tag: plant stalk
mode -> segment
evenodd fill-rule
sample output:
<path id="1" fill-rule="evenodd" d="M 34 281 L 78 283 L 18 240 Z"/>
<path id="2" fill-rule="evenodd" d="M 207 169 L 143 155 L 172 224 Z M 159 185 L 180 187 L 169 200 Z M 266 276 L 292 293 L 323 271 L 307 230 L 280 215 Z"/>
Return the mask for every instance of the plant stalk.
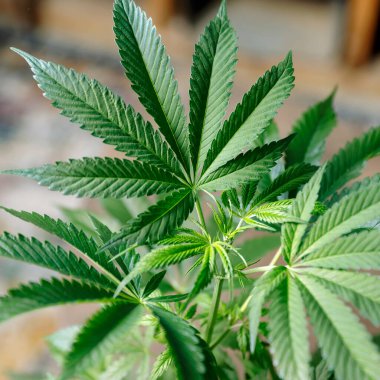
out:
<path id="1" fill-rule="evenodd" d="M 200 223 L 205 230 L 206 230 L 206 224 L 202 209 L 199 197 L 198 195 L 196 198 L 196 208 L 198 216 Z"/>
<path id="2" fill-rule="evenodd" d="M 217 318 L 217 315 L 219 307 L 224 279 L 220 278 L 217 277 L 213 295 L 211 307 L 206 332 L 206 342 L 209 343 L 211 342 L 214 329 Z"/>

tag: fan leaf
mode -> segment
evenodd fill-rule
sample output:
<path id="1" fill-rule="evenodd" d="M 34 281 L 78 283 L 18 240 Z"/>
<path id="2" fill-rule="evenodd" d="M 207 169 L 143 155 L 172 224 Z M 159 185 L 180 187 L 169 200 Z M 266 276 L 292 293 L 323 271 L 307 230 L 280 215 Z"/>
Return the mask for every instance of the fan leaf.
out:
<path id="1" fill-rule="evenodd" d="M 47 165 L 37 168 L 5 171 L 5 173 L 23 176 L 34 179 L 42 186 L 47 186 L 50 190 L 59 191 L 66 195 L 75 195 L 79 197 L 107 198 L 139 197 L 141 196 L 166 193 L 184 186 L 171 173 L 148 164 L 135 161 L 107 158 L 85 158 L 78 160 L 73 159 L 66 162 L 58 162 L 53 165 Z"/>
<path id="2" fill-rule="evenodd" d="M 195 201 L 191 190 L 184 189 L 176 192 L 152 206 L 146 211 L 141 214 L 136 218 L 129 221 L 119 234 L 108 243 L 105 248 L 115 245 L 126 244 L 130 244 L 151 243 L 156 242 L 163 238 L 180 226 L 185 221 L 192 210 L 193 210 Z"/>
<path id="3" fill-rule="evenodd" d="M 69 281 L 65 279 L 59 279 L 53 278 L 50 280 L 43 280 L 38 283 L 30 283 L 21 285 L 20 287 L 9 290 L 7 294 L 0 298 L 0 320 L 1 322 L 21 314 L 48 307 L 56 306 L 73 303 L 96 302 L 96 303 L 113 302 L 113 292 L 96 286 L 75 281 Z"/>
<path id="4" fill-rule="evenodd" d="M 193 164 L 195 170 L 204 162 L 207 153 L 216 135 L 222 126 L 222 120 L 225 114 L 229 99 L 231 94 L 232 80 L 235 72 L 237 44 L 236 35 L 227 18 L 225 12 L 220 12 L 210 23 L 206 28 L 199 41 L 196 45 L 191 72 L 190 87 L 190 123 L 189 127 L 190 137 L 190 146 Z"/>
<path id="5" fill-rule="evenodd" d="M 61 65 L 38 59 L 27 53 L 17 49 L 12 49 L 25 59 L 32 69 L 35 79 L 47 98 L 51 100 L 53 105 L 62 111 L 61 113 L 73 122 L 80 124 L 81 128 L 90 132 L 93 136 L 103 139 L 104 143 L 115 146 L 116 150 L 126 153 L 127 156 L 136 157 L 141 161 L 148 162 L 172 171 L 181 177 L 183 174 L 174 155 L 158 132 L 155 131 L 150 123 L 145 122 L 140 114 L 136 113 L 132 107 L 126 105 L 122 98 L 100 83 Z"/>
<path id="6" fill-rule="evenodd" d="M 288 138 L 259 147 L 251 151 L 244 153 L 233 159 L 201 180 L 199 186 L 203 189 L 211 191 L 225 190 L 235 188 L 243 184 L 247 184 L 256 179 L 257 180 L 261 178 L 264 173 L 268 173 L 271 168 L 275 166 L 276 162 L 281 156 L 283 152 L 291 140 L 292 136 L 288 137 Z"/>
<path id="7" fill-rule="evenodd" d="M 290 94 L 294 82 L 292 57 L 290 52 L 285 59 L 277 66 L 275 66 L 262 77 L 257 82 L 245 96 L 240 104 L 236 108 L 217 135 L 211 146 L 204 164 L 202 174 L 206 176 L 238 155 L 245 150 L 254 148 L 256 139 L 271 122 L 278 109 Z"/>
<path id="8" fill-rule="evenodd" d="M 356 379 L 369 379 L 373 380 L 378 378 L 378 364 L 380 361 L 380 356 L 377 351 L 376 346 L 372 343 L 370 335 L 358 321 L 357 317 L 352 313 L 351 309 L 342 302 L 328 290 L 310 276 L 303 275 L 299 277 L 299 283 L 301 287 L 305 304 L 316 336 L 323 355 L 330 368 L 334 369 L 337 380 Z"/>
<path id="9" fill-rule="evenodd" d="M 126 75 L 132 83 L 133 90 L 138 94 L 140 102 L 144 105 L 148 113 L 152 115 L 159 127 L 166 140 L 187 170 L 189 163 L 188 151 L 189 141 L 184 109 L 179 96 L 173 68 L 160 37 L 152 23 L 152 20 L 147 18 L 146 14 L 131 0 L 116 0 L 114 4 L 114 17 L 116 41 L 125 71 Z"/>

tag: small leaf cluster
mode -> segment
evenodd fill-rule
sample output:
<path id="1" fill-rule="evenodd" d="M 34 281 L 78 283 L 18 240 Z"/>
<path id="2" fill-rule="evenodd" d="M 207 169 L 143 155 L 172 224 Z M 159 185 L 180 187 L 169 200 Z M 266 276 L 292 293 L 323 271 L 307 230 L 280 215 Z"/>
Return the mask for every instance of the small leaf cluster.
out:
<path id="1" fill-rule="evenodd" d="M 375 270 L 380 270 L 380 175 L 346 185 L 361 174 L 366 161 L 380 154 L 380 127 L 373 128 L 349 143 L 328 161 L 322 164 L 326 140 L 337 124 L 333 106 L 335 90 L 324 100 L 312 106 L 295 122 L 291 136 L 281 139 L 274 118 L 294 86 L 294 73 L 291 53 L 257 80 L 230 115 L 226 116 L 237 59 L 237 36 L 228 18 L 225 0 L 204 31 L 195 47 L 191 71 L 189 118 L 180 97 L 171 61 L 152 21 L 132 0 L 114 0 L 114 29 L 123 67 L 134 91 L 155 125 L 107 87 L 97 81 L 64 66 L 39 59 L 25 52 L 13 48 L 28 63 L 41 90 L 63 116 L 124 154 L 125 158 L 98 157 L 74 159 L 29 169 L 6 170 L 2 173 L 24 176 L 63 194 L 101 199 L 104 208 L 120 225 L 119 230 L 112 230 L 102 216 L 92 214 L 83 224 L 71 213 L 69 222 L 32 212 L 1 208 L 6 212 L 34 225 L 61 240 L 62 245 L 5 232 L 0 237 L 0 256 L 39 266 L 57 272 L 58 276 L 21 285 L 0 298 L 0 322 L 40 308 L 76 303 L 93 302 L 103 305 L 84 325 L 59 332 L 47 340 L 62 368 L 59 379 L 171 379 L 196 380 L 236 379 L 242 370 L 246 379 L 325 380 L 378 379 L 379 351 L 358 315 L 376 326 L 380 325 L 380 280 Z M 138 198 L 146 207 L 134 216 L 124 201 L 128 198 Z M 318 342 L 319 352 L 309 351 L 310 326 Z M 240 236 L 252 231 L 261 231 L 261 236 L 241 242 Z M 275 249 L 276 253 L 265 266 L 258 263 Z M 162 349 L 158 357 L 151 346 L 158 343 Z"/>

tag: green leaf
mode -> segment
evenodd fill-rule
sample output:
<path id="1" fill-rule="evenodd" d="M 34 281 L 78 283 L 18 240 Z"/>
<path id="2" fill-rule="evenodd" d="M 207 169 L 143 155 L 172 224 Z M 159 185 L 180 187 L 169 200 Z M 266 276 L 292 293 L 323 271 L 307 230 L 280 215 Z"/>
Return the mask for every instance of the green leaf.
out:
<path id="1" fill-rule="evenodd" d="M 164 277 L 165 277 L 166 271 L 162 271 L 152 276 L 147 283 L 144 289 L 143 296 L 143 298 L 147 297 L 156 290 L 159 286 Z"/>
<path id="2" fill-rule="evenodd" d="M 340 238 L 305 256 L 303 261 L 298 264 L 316 267 L 338 269 L 371 270 L 380 270 L 380 235 L 379 231 L 374 230 L 370 231 L 365 231 Z"/>
<path id="3" fill-rule="evenodd" d="M 132 84 L 132 88 L 138 95 L 140 101 L 155 120 L 166 140 L 187 170 L 189 163 L 188 151 L 189 141 L 184 109 L 179 96 L 172 65 L 160 37 L 152 24 L 152 20 L 147 18 L 146 14 L 131 0 L 116 0 L 114 4 L 114 17 L 116 41 L 126 74 Z"/>
<path id="4" fill-rule="evenodd" d="M 73 253 L 65 250 L 60 247 L 57 247 L 48 242 L 41 242 L 34 238 L 27 238 L 21 235 L 15 236 L 5 232 L 0 238 L 0 256 L 21 261 L 26 263 L 33 264 L 58 272 L 64 275 L 72 276 L 76 278 L 97 284 L 103 285 L 107 287 L 114 287 L 113 283 L 106 277 L 90 266 L 82 259 L 78 257 Z"/>
<path id="5" fill-rule="evenodd" d="M 308 182 L 314 173 L 316 172 L 317 168 L 308 164 L 304 164 L 300 163 L 289 167 L 282 173 L 268 186 L 260 193 L 255 196 L 252 200 L 252 207 L 255 207 L 261 204 L 268 202 L 277 200 L 277 197 L 287 192 L 291 191 L 296 190 L 301 186 Z"/>
<path id="6" fill-rule="evenodd" d="M 286 159 L 287 165 L 292 165 L 298 163 L 303 163 L 318 164 L 325 150 L 325 141 L 328 136 L 336 125 L 336 115 L 333 108 L 333 102 L 335 95 L 335 91 L 326 99 L 316 104 L 307 110 L 295 124 L 292 131 L 297 135 L 295 137 L 289 146 L 286 155 Z"/>
<path id="7" fill-rule="evenodd" d="M 188 294 L 174 294 L 172 295 L 166 295 L 157 297 L 153 297 L 148 299 L 149 302 L 162 303 L 170 303 L 174 302 L 176 303 L 184 300 L 188 298 Z"/>
<path id="8" fill-rule="evenodd" d="M 150 123 L 145 122 L 140 114 L 136 113 L 132 107 L 128 105 L 117 95 L 100 83 L 61 65 L 41 60 L 34 57 L 27 53 L 16 49 L 12 49 L 23 57 L 31 67 L 38 85 L 43 91 L 45 96 L 52 101 L 55 107 L 62 110 L 62 115 L 68 117 L 72 122 L 79 123 L 82 129 L 89 131 L 93 136 L 103 139 L 104 143 L 114 145 L 117 150 L 123 152 L 132 157 L 136 157 L 140 160 L 171 170 L 179 176 L 183 176 L 174 154 L 168 147 L 159 133 L 155 131 Z"/>
<path id="9" fill-rule="evenodd" d="M 325 167 L 323 166 L 318 170 L 298 194 L 289 212 L 290 215 L 297 217 L 308 223 L 311 218 L 313 209 L 317 200 L 321 182 Z M 306 230 L 307 228 L 307 224 L 286 223 L 282 228 L 282 238 L 283 256 L 288 263 L 291 263 L 298 253 L 299 248 Z"/>
<path id="10" fill-rule="evenodd" d="M 50 280 L 43 280 L 38 283 L 34 283 L 22 284 L 20 287 L 9 290 L 7 294 L 0 298 L 0 321 L 2 322 L 23 313 L 31 312 L 38 309 L 55 306 L 73 303 L 95 302 L 100 303 L 109 302 L 113 301 L 113 292 L 96 286 L 75 281 L 71 281 L 64 279 L 59 279 L 53 278 Z"/>
<path id="11" fill-rule="evenodd" d="M 123 341 L 130 330 L 134 328 L 141 318 L 143 313 L 143 309 L 140 305 L 121 303 L 116 303 L 102 309 L 91 318 L 83 327 L 77 336 L 71 350 L 66 357 L 62 375 L 62 380 L 71 379 L 76 375 L 89 369 L 93 366 L 97 364 L 113 351 L 118 344 Z"/>
<path id="12" fill-rule="evenodd" d="M 281 201 L 270 202 L 262 204 L 260 206 L 253 208 L 247 216 L 250 218 L 254 217 L 264 222 L 273 224 L 280 223 L 290 222 L 299 223 L 303 223 L 303 220 L 289 213 L 289 209 L 292 204 L 292 200 L 279 200 Z"/>
<path id="13" fill-rule="evenodd" d="M 308 268 L 301 271 L 305 272 L 318 280 L 323 285 L 355 306 L 365 318 L 369 319 L 374 325 L 379 326 L 380 324 L 380 294 L 379 290 L 380 282 L 380 277 L 367 274 L 368 273 L 358 273 L 343 271 L 314 268 Z"/>
<path id="14" fill-rule="evenodd" d="M 289 95 L 292 88 L 294 79 L 293 74 L 292 54 L 290 52 L 285 59 L 277 66 L 275 66 L 262 77 L 257 82 L 245 96 L 240 104 L 236 108 L 217 135 L 208 153 L 203 169 L 202 174 L 206 176 L 235 157 L 244 150 L 254 148 L 256 139 L 270 123 L 280 106 Z"/>
<path id="15" fill-rule="evenodd" d="M 165 336 L 177 370 L 177 375 L 179 380 L 216 380 L 217 378 L 215 371 L 215 360 L 208 348 L 206 343 L 199 337 L 198 332 L 183 319 L 168 311 L 158 307 L 150 305 L 151 310 L 158 319 L 160 324 L 165 332 Z"/>
<path id="16" fill-rule="evenodd" d="M 239 248 L 239 252 L 245 259 L 249 263 L 254 263 L 258 261 L 265 256 L 265 255 L 279 247 L 281 243 L 280 235 L 271 234 L 271 235 L 259 237 L 252 239 L 246 240 L 248 241 L 243 242 Z M 237 259 L 233 259 L 233 264 L 239 259 L 235 258 Z"/>
<path id="17" fill-rule="evenodd" d="M 156 242 L 166 236 L 180 226 L 187 218 L 194 207 L 194 198 L 191 190 L 185 189 L 176 192 L 152 206 L 146 211 L 141 214 L 136 218 L 129 221 L 118 235 L 110 241 L 105 248 L 109 248 L 109 246 L 124 244 L 145 243 L 151 243 Z"/>
<path id="18" fill-rule="evenodd" d="M 370 220 L 380 216 L 380 184 L 370 186 L 359 191 L 352 193 L 333 205 L 323 216 L 319 217 L 310 230 L 301 248 L 302 256 L 304 256 L 311 252 L 320 248 L 327 244 L 332 242 L 337 238 L 354 230 L 360 227 Z"/>
<path id="19" fill-rule="evenodd" d="M 154 364 L 153 367 L 151 375 L 150 380 L 156 380 L 161 378 L 171 365 L 173 361 L 173 357 L 171 353 L 170 349 L 165 349 L 156 359 Z"/>
<path id="20" fill-rule="evenodd" d="M 210 23 L 206 28 L 199 41 L 196 45 L 191 72 L 190 87 L 190 123 L 189 127 L 190 137 L 190 146 L 193 164 L 195 170 L 204 162 L 207 153 L 211 145 L 222 125 L 222 120 L 226 112 L 227 105 L 230 98 L 233 77 L 235 72 L 237 44 L 236 35 L 226 15 L 219 13 Z"/>
<path id="21" fill-rule="evenodd" d="M 280 377 L 286 380 L 304 380 L 309 378 L 309 363 L 310 359 L 307 323 L 303 302 L 300 291 L 296 283 L 289 274 L 287 277 L 273 293 L 271 296 L 271 304 L 269 310 L 269 320 L 268 324 L 270 349 L 273 356 L 273 360 L 277 368 Z"/>
<path id="22" fill-rule="evenodd" d="M 259 147 L 253 150 L 242 154 L 228 162 L 224 165 L 208 175 L 203 177 L 199 184 L 200 188 L 211 191 L 225 190 L 235 188 L 243 184 L 247 184 L 254 180 L 258 180 L 274 166 L 284 150 L 291 140 L 291 137 Z"/>
<path id="23" fill-rule="evenodd" d="M 14 216 L 32 224 L 56 236 L 65 241 L 83 253 L 89 258 L 100 265 L 105 270 L 109 272 L 116 277 L 120 279 L 120 273 L 116 267 L 111 263 L 109 261 L 109 257 L 105 254 L 99 252 L 99 247 L 91 236 L 87 236 L 85 232 L 79 229 L 73 223 L 66 223 L 59 219 L 53 219 L 47 215 L 43 215 L 33 212 L 19 211 L 3 207 L 2 209 Z"/>
<path id="24" fill-rule="evenodd" d="M 278 286 L 282 282 L 286 276 L 287 271 L 285 267 L 277 267 L 267 272 L 258 279 L 255 283 L 250 295 L 250 301 L 248 307 L 249 314 L 250 336 L 250 347 L 251 353 L 254 353 L 258 331 L 262 308 L 266 300 L 269 296 Z"/>
<path id="25" fill-rule="evenodd" d="M 40 185 L 47 186 L 50 190 L 59 191 L 66 195 L 75 195 L 79 197 L 106 198 L 140 197 L 140 196 L 166 193 L 184 186 L 172 174 L 162 169 L 157 168 L 149 164 L 132 161 L 105 157 L 107 158 L 85 158 L 77 160 L 72 159 L 67 162 L 58 162 L 53 165 L 45 165 L 38 168 L 4 171 L 5 174 L 11 174 L 23 176 L 36 180 Z"/>
<path id="26" fill-rule="evenodd" d="M 321 187 L 320 200 L 324 200 L 340 188 L 350 180 L 360 175 L 365 162 L 369 159 L 374 157 L 380 154 L 380 127 L 376 127 L 371 129 L 361 136 L 353 140 L 338 152 L 328 163 Z"/>
<path id="27" fill-rule="evenodd" d="M 380 356 L 375 346 L 372 342 L 369 334 L 362 325 L 358 322 L 358 318 L 352 313 L 351 309 L 342 302 L 328 290 L 310 276 L 306 275 L 298 276 L 300 285 L 302 288 L 303 297 L 316 336 L 323 355 L 330 368 L 334 369 L 337 380 L 356 379 L 369 379 L 373 380 L 378 378 L 378 364 L 380 361 Z"/>

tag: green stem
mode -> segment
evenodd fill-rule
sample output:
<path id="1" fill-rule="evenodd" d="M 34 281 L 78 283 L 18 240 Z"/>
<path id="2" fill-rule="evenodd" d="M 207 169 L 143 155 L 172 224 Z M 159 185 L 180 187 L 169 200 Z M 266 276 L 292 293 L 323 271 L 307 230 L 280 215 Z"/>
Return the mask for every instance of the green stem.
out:
<path id="1" fill-rule="evenodd" d="M 230 331 L 231 326 L 229 326 L 229 329 L 226 329 L 210 346 L 211 351 L 213 349 L 224 340 L 225 337 L 229 334 L 231 330 Z"/>
<path id="2" fill-rule="evenodd" d="M 282 247 L 280 247 L 273 258 L 269 265 L 270 266 L 274 266 L 278 260 L 281 256 L 282 251 Z"/>
<path id="3" fill-rule="evenodd" d="M 205 220 L 202 209 L 199 197 L 198 195 L 196 198 L 196 208 L 199 220 L 203 228 L 206 229 L 206 225 Z"/>
<path id="4" fill-rule="evenodd" d="M 223 283 L 223 279 L 217 277 L 213 295 L 211 307 L 208 322 L 206 333 L 206 342 L 209 343 L 211 342 L 214 329 L 217 318 L 217 315 L 219 307 L 222 290 Z"/>

